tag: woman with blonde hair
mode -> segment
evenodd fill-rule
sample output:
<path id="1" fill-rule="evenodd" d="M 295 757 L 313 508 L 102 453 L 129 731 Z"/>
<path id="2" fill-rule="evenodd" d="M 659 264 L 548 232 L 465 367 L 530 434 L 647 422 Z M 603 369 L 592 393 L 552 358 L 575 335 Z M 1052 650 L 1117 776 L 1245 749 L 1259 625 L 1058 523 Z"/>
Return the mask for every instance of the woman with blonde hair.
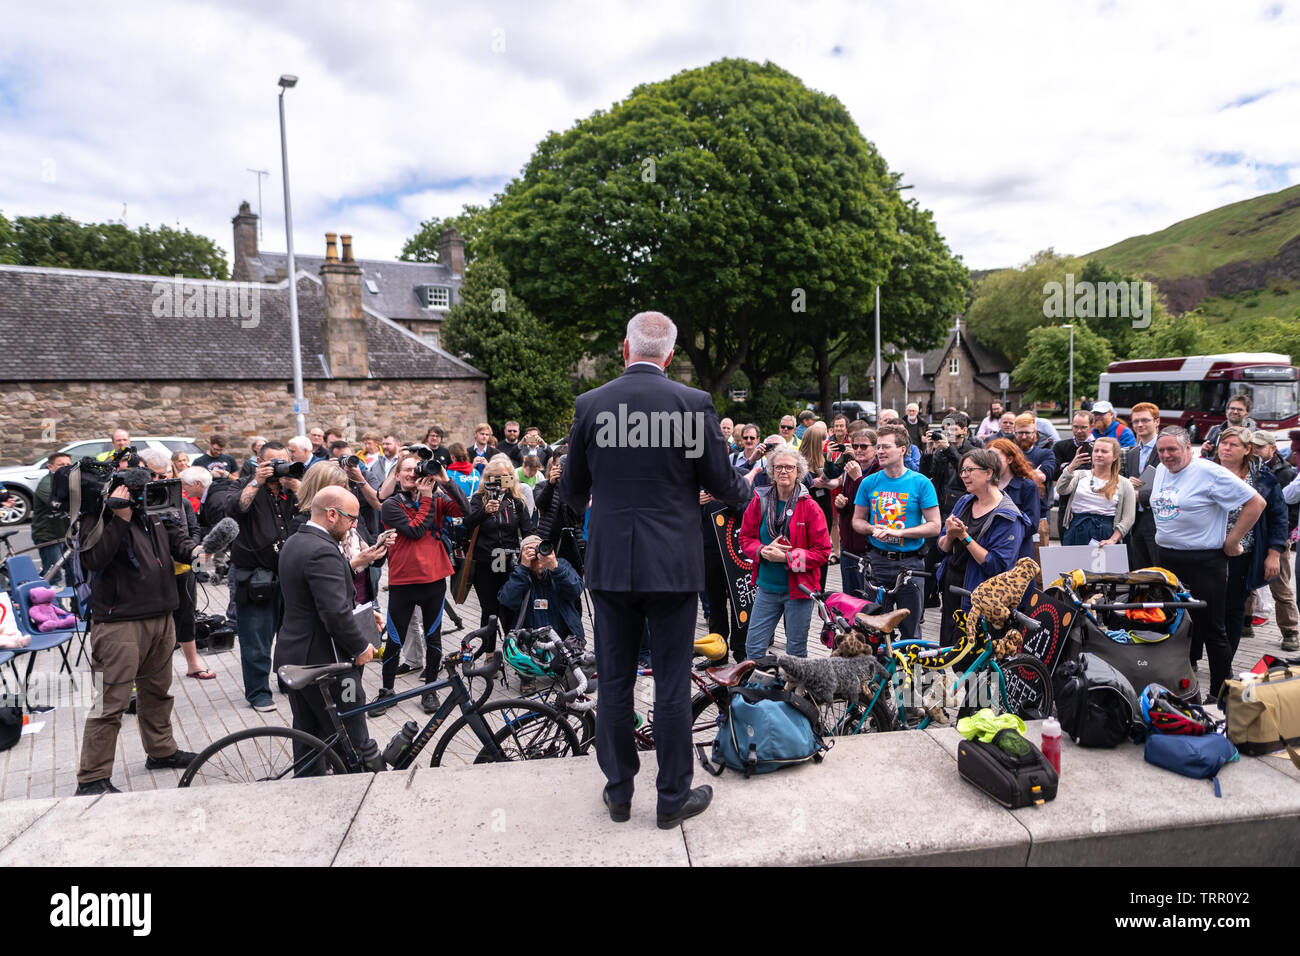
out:
<path id="1" fill-rule="evenodd" d="M 473 542 L 471 557 L 475 563 L 473 577 L 474 586 L 481 608 L 481 626 L 486 626 L 489 617 L 499 614 L 498 592 L 505 584 L 518 557 L 523 537 L 535 531 L 536 522 L 516 476 L 513 464 L 506 454 L 493 455 L 484 468 L 480 485 L 470 499 L 470 512 L 464 523 L 465 533 Z M 503 630 L 509 630 L 512 622 L 500 621 Z"/>
<path id="2" fill-rule="evenodd" d="M 1062 516 L 1063 545 L 1086 545 L 1095 540 L 1101 544 L 1119 544 L 1132 528 L 1136 513 L 1136 493 L 1131 482 L 1119 478 L 1121 446 L 1115 438 L 1103 437 L 1080 446 L 1072 460 L 1065 467 L 1055 486 L 1059 496 L 1070 496 L 1067 513 Z"/>
<path id="3" fill-rule="evenodd" d="M 178 479 L 182 471 L 191 466 L 188 454 L 182 450 L 177 450 L 171 455 L 170 462 L 171 478 Z"/>

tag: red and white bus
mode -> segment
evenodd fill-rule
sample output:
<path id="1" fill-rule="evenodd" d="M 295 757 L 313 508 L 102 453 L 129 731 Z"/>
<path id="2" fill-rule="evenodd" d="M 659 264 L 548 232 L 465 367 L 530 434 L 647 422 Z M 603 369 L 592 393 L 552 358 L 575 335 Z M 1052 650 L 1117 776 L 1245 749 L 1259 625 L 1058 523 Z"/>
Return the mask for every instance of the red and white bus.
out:
<path id="1" fill-rule="evenodd" d="M 1156 359 L 1140 359 L 1112 362 L 1101 376 L 1097 396 L 1114 404 L 1117 415 L 1128 417 L 1134 404 L 1149 400 L 1160 408 L 1162 426 L 1176 424 L 1191 430 L 1194 439 L 1203 436 L 1214 425 L 1225 421 L 1226 402 L 1234 395 L 1246 392 L 1254 401 L 1250 416 L 1261 428 L 1284 433 L 1300 426 L 1300 372 L 1287 355 L 1278 353 L 1231 353 L 1227 354 Z"/>

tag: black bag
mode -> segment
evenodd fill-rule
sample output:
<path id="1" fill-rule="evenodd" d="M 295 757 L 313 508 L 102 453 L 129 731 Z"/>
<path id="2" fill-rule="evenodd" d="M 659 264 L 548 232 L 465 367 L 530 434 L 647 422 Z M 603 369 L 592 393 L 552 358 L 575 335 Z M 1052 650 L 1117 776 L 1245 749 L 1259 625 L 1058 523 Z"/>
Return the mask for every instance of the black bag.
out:
<path id="1" fill-rule="evenodd" d="M 15 706 L 0 707 L 0 751 L 8 750 L 16 744 L 21 736 L 23 724 L 23 713 L 21 707 Z"/>
<path id="2" fill-rule="evenodd" d="M 248 603 L 265 603 L 274 599 L 279 589 L 278 578 L 274 572 L 264 568 L 235 568 L 236 600 Z"/>
<path id="3" fill-rule="evenodd" d="M 1127 678 L 1108 662 L 1091 653 L 1083 653 L 1073 660 L 1062 661 L 1054 676 L 1056 706 L 1062 730 L 1081 746 L 1112 748 L 1127 740 L 1136 741 L 1145 736 L 1137 696 Z"/>
<path id="4" fill-rule="evenodd" d="M 1005 729 L 998 732 L 991 742 L 964 740 L 959 744 L 958 769 L 961 777 L 1009 809 L 1042 804 L 1057 796 L 1058 774 L 1038 748 L 1013 729 Z"/>

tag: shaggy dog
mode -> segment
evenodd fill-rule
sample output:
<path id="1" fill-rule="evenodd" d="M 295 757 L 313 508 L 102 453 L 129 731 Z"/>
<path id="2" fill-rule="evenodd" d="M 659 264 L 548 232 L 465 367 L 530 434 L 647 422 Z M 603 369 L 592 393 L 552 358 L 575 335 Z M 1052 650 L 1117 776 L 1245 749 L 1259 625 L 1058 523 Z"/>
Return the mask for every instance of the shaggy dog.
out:
<path id="1" fill-rule="evenodd" d="M 864 682 L 869 682 L 880 666 L 872 655 L 811 659 L 781 655 L 777 659 L 781 670 L 788 678 L 788 689 L 794 692 L 804 692 L 819 704 L 824 705 L 836 697 L 853 701 L 861 698 Z"/>

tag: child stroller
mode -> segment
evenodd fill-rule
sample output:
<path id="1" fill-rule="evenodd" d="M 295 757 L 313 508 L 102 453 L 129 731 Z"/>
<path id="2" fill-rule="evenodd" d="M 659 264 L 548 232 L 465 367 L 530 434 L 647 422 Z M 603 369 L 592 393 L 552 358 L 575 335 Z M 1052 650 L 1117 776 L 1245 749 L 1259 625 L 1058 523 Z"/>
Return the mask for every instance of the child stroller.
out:
<path id="1" fill-rule="evenodd" d="M 1045 593 L 1078 609 L 1069 628 L 1062 659 L 1073 659 L 1083 652 L 1094 653 L 1123 673 L 1136 689 L 1155 682 L 1171 689 L 1178 698 L 1191 702 L 1199 701 L 1198 679 L 1190 660 L 1191 610 L 1205 607 L 1205 602 L 1193 599 L 1173 573 L 1159 567 L 1120 573 L 1095 573 L 1077 569 L 1053 581 Z"/>

